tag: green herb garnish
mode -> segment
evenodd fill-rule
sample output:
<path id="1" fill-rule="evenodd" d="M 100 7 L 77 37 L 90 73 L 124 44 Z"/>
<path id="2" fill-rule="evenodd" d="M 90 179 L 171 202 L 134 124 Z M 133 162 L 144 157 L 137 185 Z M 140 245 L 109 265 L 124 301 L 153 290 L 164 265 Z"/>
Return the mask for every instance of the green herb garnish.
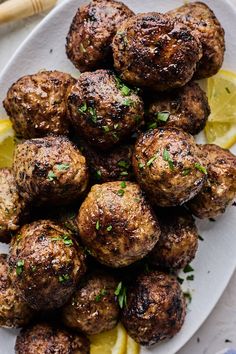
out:
<path id="1" fill-rule="evenodd" d="M 100 181 L 102 174 L 100 170 L 96 170 L 95 173 L 95 177 L 98 181 L 99 179 Z"/>
<path id="2" fill-rule="evenodd" d="M 189 302 L 189 304 L 192 300 L 192 296 L 190 292 L 189 291 L 185 291 L 187 292 L 184 292 L 184 296 Z"/>
<path id="3" fill-rule="evenodd" d="M 119 189 L 121 190 L 118 190 L 117 195 L 122 197 L 124 195 L 125 191 L 123 189 Z"/>
<path id="4" fill-rule="evenodd" d="M 96 109 L 92 107 L 88 107 L 88 111 L 90 115 L 91 120 L 95 123 L 97 123 L 97 116 Z"/>
<path id="5" fill-rule="evenodd" d="M 100 224 L 99 220 L 97 220 L 96 225 L 96 230 L 99 230 L 100 228 Z"/>
<path id="6" fill-rule="evenodd" d="M 205 167 L 198 163 L 194 163 L 196 164 L 194 165 L 196 169 L 203 173 L 207 175 L 207 171 Z"/>
<path id="7" fill-rule="evenodd" d="M 50 240 L 55 241 L 63 241 L 65 245 L 70 246 L 74 245 L 73 244 L 73 240 L 72 240 L 69 235 L 64 235 L 62 236 L 54 237 Z"/>
<path id="8" fill-rule="evenodd" d="M 70 165 L 69 163 L 60 163 L 62 164 L 57 164 L 56 167 L 58 170 L 59 171 L 64 171 L 69 169 Z"/>
<path id="9" fill-rule="evenodd" d="M 181 284 L 183 284 L 184 280 L 183 278 L 177 277 L 178 282 Z"/>
<path id="10" fill-rule="evenodd" d="M 139 169 L 143 169 L 145 167 L 145 163 L 139 163 L 138 165 Z"/>
<path id="11" fill-rule="evenodd" d="M 120 161 L 116 164 L 120 167 L 125 168 L 123 169 L 128 169 L 130 167 L 130 163 L 126 161 L 122 160 Z"/>
<path id="12" fill-rule="evenodd" d="M 188 278 L 185 278 L 189 281 L 193 281 L 194 279 L 194 275 L 193 274 L 186 277 Z"/>
<path id="13" fill-rule="evenodd" d="M 150 122 L 147 126 L 147 130 L 148 128 L 149 130 L 157 128 L 157 123 L 155 122 L 151 123 Z"/>
<path id="14" fill-rule="evenodd" d="M 69 280 L 70 280 L 70 276 L 67 274 L 63 274 L 65 275 L 60 275 L 59 278 L 59 282 L 63 283 Z"/>
<path id="15" fill-rule="evenodd" d="M 124 181 L 123 180 L 120 184 L 121 188 L 124 188 L 122 189 L 126 188 L 126 182 Z"/>
<path id="16" fill-rule="evenodd" d="M 164 112 L 158 112 L 157 115 L 157 119 L 161 121 L 166 122 L 168 119 L 170 115 L 170 112 L 166 112 L 162 111 Z"/>
<path id="17" fill-rule="evenodd" d="M 19 260 L 16 265 L 16 273 L 18 276 L 23 272 L 24 264 L 24 260 Z"/>
<path id="18" fill-rule="evenodd" d="M 109 233 L 112 229 L 113 228 L 112 225 L 109 225 L 106 229 Z"/>
<path id="19" fill-rule="evenodd" d="M 130 106 L 134 105 L 134 101 L 128 98 L 126 99 L 122 102 L 122 105 L 126 106 Z"/>
<path id="20" fill-rule="evenodd" d="M 106 289 L 102 289 L 98 295 L 96 295 L 95 300 L 96 302 L 100 302 L 103 296 L 104 297 L 107 293 Z"/>
<path id="21" fill-rule="evenodd" d="M 87 110 L 87 103 L 86 102 L 82 104 L 78 109 L 79 112 L 81 113 L 85 113 Z"/>
<path id="22" fill-rule="evenodd" d="M 128 174 L 128 172 L 124 171 L 120 173 L 120 175 L 121 177 L 129 175 Z"/>
<path id="23" fill-rule="evenodd" d="M 106 133 L 110 131 L 110 130 L 109 126 L 105 125 L 107 126 L 102 126 L 103 129 Z"/>
<path id="24" fill-rule="evenodd" d="M 157 156 L 155 155 L 151 158 L 150 158 L 146 164 L 148 166 L 152 165 L 153 163 L 157 158 Z"/>
<path id="25" fill-rule="evenodd" d="M 192 265 L 187 265 L 183 270 L 184 274 L 185 273 L 193 272 L 195 270 L 190 266 Z"/>
<path id="26" fill-rule="evenodd" d="M 192 171 L 191 170 L 190 168 L 186 168 L 182 171 L 182 175 L 185 176 L 190 175 L 188 174 Z"/>
<path id="27" fill-rule="evenodd" d="M 125 306 L 127 305 L 127 292 L 126 287 L 122 284 L 124 283 L 120 282 L 117 287 L 114 293 L 117 297 L 119 305 L 121 309 Z"/>
<path id="28" fill-rule="evenodd" d="M 81 41 L 80 46 L 80 51 L 81 53 L 85 53 L 86 52 L 86 48 L 85 50 L 83 43 Z"/>
<path id="29" fill-rule="evenodd" d="M 54 181 L 52 180 L 57 179 L 57 177 L 53 171 L 52 170 L 48 172 L 48 176 L 47 177 L 49 181 Z"/>
<path id="30" fill-rule="evenodd" d="M 123 85 L 121 89 L 120 89 L 123 96 L 129 96 L 131 91 L 131 90 L 128 86 L 124 85 Z"/>
<path id="31" fill-rule="evenodd" d="M 119 126 L 119 124 L 117 123 L 115 124 L 114 125 L 114 129 L 116 130 Z"/>
<path id="32" fill-rule="evenodd" d="M 174 170 L 174 165 L 173 161 L 170 156 L 169 151 L 166 149 L 164 149 L 163 153 L 163 157 L 164 161 L 168 162 L 169 166 L 170 169 L 173 170 Z"/>
<path id="33" fill-rule="evenodd" d="M 204 238 L 200 235 L 198 235 L 198 239 L 202 241 L 204 241 Z"/>

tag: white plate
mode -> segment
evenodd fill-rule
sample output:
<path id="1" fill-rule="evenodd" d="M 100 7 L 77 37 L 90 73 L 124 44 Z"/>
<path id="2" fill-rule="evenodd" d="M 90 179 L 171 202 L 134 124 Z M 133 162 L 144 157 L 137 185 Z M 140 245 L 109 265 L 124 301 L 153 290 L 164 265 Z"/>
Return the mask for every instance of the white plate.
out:
<path id="1" fill-rule="evenodd" d="M 190 339 L 212 310 L 225 288 L 236 266 L 236 239 L 235 235 L 236 225 L 236 207 L 231 207 L 224 216 L 215 222 L 198 222 L 199 232 L 204 238 L 204 242 L 200 242 L 199 250 L 196 258 L 193 263 L 195 277 L 194 281 L 183 285 L 186 288 L 190 287 L 193 298 L 191 302 L 185 323 L 180 333 L 168 342 L 160 344 L 150 349 L 142 349 L 142 353 L 174 354 Z M 78 77 L 78 72 L 67 59 L 64 48 L 66 35 L 73 16 L 78 6 L 84 2 L 83 0 L 70 0 L 64 2 L 48 15 L 31 34 L 19 49 L 1 75 L 0 80 L 0 103 L 3 99 L 10 85 L 21 76 L 34 73 L 42 69 L 56 69 L 70 73 Z M 226 43 L 227 49 L 223 68 L 236 71 L 236 43 L 235 39 L 236 27 L 236 12 L 230 1 L 224 0 L 204 0 L 215 12 L 226 31 Z M 136 12 L 158 11 L 163 12 L 183 4 L 182 0 L 125 0 L 124 2 Z M 0 332 L 0 354 L 14 354 L 15 331 L 3 329 Z M 0 244 L 0 251 L 6 251 L 6 246 Z M 0 117 L 6 114 L 0 106 Z"/>

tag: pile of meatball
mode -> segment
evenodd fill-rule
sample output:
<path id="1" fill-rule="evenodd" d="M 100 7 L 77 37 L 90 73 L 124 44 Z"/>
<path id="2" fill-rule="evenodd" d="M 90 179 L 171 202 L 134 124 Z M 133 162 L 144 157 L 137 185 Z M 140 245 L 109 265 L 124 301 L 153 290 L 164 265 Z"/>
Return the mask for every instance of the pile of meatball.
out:
<path id="1" fill-rule="evenodd" d="M 132 338 L 142 345 L 149 346 L 174 336 L 182 327 L 186 313 L 185 297 L 177 278 L 178 271 L 186 266 L 194 259 L 198 246 L 198 233 L 193 215 L 199 218 L 215 218 L 223 213 L 236 197 L 236 157 L 229 151 L 214 145 L 198 145 L 192 137 L 203 129 L 210 113 L 207 97 L 195 80 L 216 74 L 222 64 L 225 50 L 224 31 L 211 9 L 205 3 L 193 2 L 164 14 L 156 12 L 135 14 L 123 3 L 112 0 L 95 0 L 77 11 L 68 33 L 66 44 L 67 56 L 81 73 L 78 79 L 59 71 L 45 71 L 23 77 L 11 86 L 3 103 L 13 125 L 18 140 L 11 169 L 0 169 L 0 241 L 10 243 L 9 255 L 0 255 L 0 326 L 5 327 L 23 327 L 16 340 L 15 351 L 19 354 L 74 353 L 89 354 L 89 336 L 113 329 L 120 320 Z"/>

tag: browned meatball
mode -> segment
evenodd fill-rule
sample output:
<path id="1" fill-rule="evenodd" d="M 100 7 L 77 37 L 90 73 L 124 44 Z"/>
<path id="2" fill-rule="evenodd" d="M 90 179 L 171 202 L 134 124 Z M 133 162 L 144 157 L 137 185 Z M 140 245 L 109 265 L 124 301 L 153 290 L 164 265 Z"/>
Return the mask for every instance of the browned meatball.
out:
<path id="1" fill-rule="evenodd" d="M 63 309 L 63 318 L 64 322 L 67 326 L 80 331 L 89 335 L 97 334 L 106 331 L 110 330 L 115 327 L 118 321 L 119 311 L 119 307 L 116 300 L 115 292 L 118 282 L 110 275 L 101 272 L 90 274 L 80 283 L 79 287 L 70 301 Z"/>
<path id="2" fill-rule="evenodd" d="M 16 354 L 83 354 L 90 354 L 90 347 L 89 342 L 86 337 L 80 334 L 76 334 L 65 329 L 57 327 L 53 325 L 45 323 L 41 323 L 39 324 L 34 324 L 29 327 L 22 329 L 16 340 L 15 351 Z"/>
<path id="3" fill-rule="evenodd" d="M 208 162 L 208 174 L 207 179 L 201 191 L 187 204 L 193 214 L 200 218 L 213 218 L 220 215 L 225 212 L 226 208 L 232 203 L 236 196 L 236 156 L 229 151 L 223 149 L 216 145 L 207 144 L 200 146 L 202 152 Z"/>
<path id="4" fill-rule="evenodd" d="M 37 310 L 44 310 L 57 308 L 65 304 L 75 290 L 79 280 L 85 271 L 85 257 L 82 251 L 68 230 L 55 222 L 47 220 L 40 220 L 24 226 L 20 231 L 20 233 L 11 243 L 9 263 L 12 269 L 11 276 L 16 287 L 19 291 L 23 299 L 33 308 Z"/>
<path id="5" fill-rule="evenodd" d="M 58 137 L 49 136 L 47 137 L 29 140 L 17 145 L 14 156 L 13 169 L 19 192 L 25 200 L 33 200 L 35 204 L 39 205 L 43 204 L 48 205 L 63 205 L 68 204 L 77 199 L 86 189 L 88 181 L 88 173 L 85 158 L 75 146 L 65 137 L 60 136 Z"/>
<path id="6" fill-rule="evenodd" d="M 185 319 L 186 307 L 184 296 L 180 286 L 175 277 L 157 271 L 141 275 L 134 282 L 128 289 L 127 294 L 127 306 L 123 308 L 122 321 L 130 336 L 137 342 L 147 346 L 152 345 L 162 340 L 170 338 L 176 334 L 181 328 Z"/>
<path id="7" fill-rule="evenodd" d="M 26 303 L 20 298 L 17 290 L 13 286 L 11 280 L 9 276 L 9 268 L 7 259 L 7 255 L 3 254 L 0 254 L 0 327 L 20 327 L 26 325 L 31 320 L 33 313 Z"/>
<path id="8" fill-rule="evenodd" d="M 186 25 L 190 28 L 193 35 L 198 37 L 201 43 L 203 51 L 203 55 L 197 66 L 195 77 L 198 79 L 213 76 L 221 67 L 223 62 L 225 49 L 224 29 L 221 26 L 213 11 L 204 3 L 200 2 L 191 2 L 168 12 L 168 15 Z"/>
<path id="9" fill-rule="evenodd" d="M 107 149 L 118 143 L 128 136 L 132 134 L 142 122 L 144 112 L 142 99 L 132 90 L 125 85 L 116 77 L 112 71 L 106 70 L 96 70 L 98 71 L 82 73 L 76 84 L 72 87 L 68 100 L 68 106 L 72 125 L 79 135 L 84 137 L 89 143 L 103 149 Z"/>
<path id="10" fill-rule="evenodd" d="M 26 207 L 25 203 L 18 193 L 15 180 L 11 170 L 7 169 L 8 168 L 0 169 L 0 230 L 0 242 L 10 242 L 11 236 L 11 231 L 15 231 L 19 228 L 21 219 L 25 215 Z"/>
<path id="11" fill-rule="evenodd" d="M 119 72 L 121 78 L 131 84 L 160 91 L 185 85 L 192 77 L 195 71 L 197 63 L 202 56 L 201 45 L 198 39 L 191 34 L 187 27 L 173 20 L 166 15 L 153 12 L 151 13 L 139 14 L 123 22 L 113 40 L 113 52 L 115 69 Z"/>
<path id="12" fill-rule="evenodd" d="M 129 144 L 118 146 L 111 150 L 105 152 L 99 151 L 84 142 L 82 142 L 82 149 L 83 153 L 86 157 L 86 160 L 90 170 L 90 175 L 93 182 L 98 183 L 103 183 L 112 181 L 123 180 L 131 180 L 133 176 L 132 165 L 132 160 L 133 146 Z"/>
<path id="13" fill-rule="evenodd" d="M 28 75 L 21 78 L 15 83 L 11 87 L 8 91 L 7 96 L 3 103 L 6 110 L 13 124 L 13 127 L 17 135 L 26 139 L 45 136 L 51 133 L 58 135 L 67 135 L 69 132 L 68 126 L 66 98 L 67 98 L 68 91 L 75 81 L 69 74 L 56 71 L 45 71 L 32 75 Z"/>
<path id="14" fill-rule="evenodd" d="M 159 210 L 157 214 L 161 230 L 160 238 L 157 244 L 148 256 L 148 260 L 154 265 L 163 268 L 175 270 L 183 268 L 194 259 L 198 245 L 198 232 L 192 215 L 184 208 L 178 207 L 180 208 L 168 208 L 163 210 Z"/>
<path id="15" fill-rule="evenodd" d="M 176 128 L 157 128 L 159 129 L 150 130 L 139 137 L 136 144 L 133 156 L 133 166 L 136 177 L 140 185 L 147 193 L 154 204 L 164 207 L 179 205 L 193 198 L 201 189 L 206 178 L 206 170 L 199 156 L 199 150 L 192 136 L 181 130 Z"/>
<path id="16" fill-rule="evenodd" d="M 127 6 L 120 2 L 112 0 L 94 0 L 87 5 L 81 6 L 78 10 L 73 20 L 67 37 L 66 52 L 68 57 L 77 68 L 81 71 L 87 71 L 106 66 L 111 61 L 112 55 L 110 45 L 120 23 L 134 14 Z"/>
<path id="17" fill-rule="evenodd" d="M 155 128 L 160 126 L 171 127 L 176 127 L 182 129 L 187 132 L 194 135 L 199 133 L 205 126 L 208 117 L 210 113 L 210 109 L 207 98 L 205 93 L 196 82 L 191 82 L 183 87 L 167 93 L 160 93 L 153 96 L 148 105 L 147 114 L 148 128 Z"/>
<path id="18" fill-rule="evenodd" d="M 126 266 L 142 258 L 152 249 L 159 238 L 160 232 L 159 225 L 153 213 L 140 188 L 136 183 L 128 182 L 120 182 L 109 182 L 99 185 L 94 185 L 87 197 L 81 206 L 77 220 L 79 229 L 79 233 L 82 241 L 89 249 L 97 260 L 106 265 L 113 267 L 119 267 Z"/>

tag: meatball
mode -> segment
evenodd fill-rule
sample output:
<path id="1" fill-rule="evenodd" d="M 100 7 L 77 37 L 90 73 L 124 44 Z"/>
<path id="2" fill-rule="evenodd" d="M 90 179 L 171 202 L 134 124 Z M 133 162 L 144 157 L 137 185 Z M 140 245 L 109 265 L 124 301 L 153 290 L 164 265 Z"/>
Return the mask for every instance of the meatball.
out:
<path id="1" fill-rule="evenodd" d="M 160 240 L 148 256 L 148 260 L 154 265 L 169 270 L 177 270 L 183 268 L 194 259 L 198 245 L 198 231 L 192 216 L 183 206 L 178 208 L 170 208 L 158 211 L 157 215 L 160 225 L 161 231 Z"/>
<path id="2" fill-rule="evenodd" d="M 22 228 L 19 235 L 11 242 L 9 263 L 12 269 L 11 276 L 15 286 L 19 291 L 22 297 L 33 309 L 40 310 L 45 310 L 57 308 L 65 304 L 75 290 L 79 280 L 85 271 L 85 256 L 75 240 L 70 233 L 68 229 L 52 221 L 46 220 L 40 220 L 24 226 Z"/>
<path id="3" fill-rule="evenodd" d="M 213 12 L 205 3 L 199 2 L 191 2 L 171 11 L 167 14 L 190 28 L 193 35 L 198 37 L 201 43 L 203 51 L 203 56 L 197 65 L 197 69 L 195 74 L 195 78 L 199 79 L 212 76 L 218 72 L 222 65 L 224 57 L 225 47 L 224 30 Z"/>
<path id="4" fill-rule="evenodd" d="M 205 126 L 208 117 L 210 113 L 210 109 L 207 98 L 205 93 L 196 82 L 191 82 L 183 87 L 167 93 L 160 93 L 152 98 L 148 104 L 147 113 L 147 117 L 148 127 L 153 128 L 160 126 L 171 127 L 176 127 L 182 129 L 187 132 L 194 135 L 199 133 Z"/>
<path id="5" fill-rule="evenodd" d="M 184 296 L 180 286 L 175 277 L 156 271 L 140 275 L 128 289 L 127 294 L 127 306 L 123 308 L 122 321 L 130 336 L 137 342 L 147 346 L 152 345 L 162 340 L 170 338 L 176 334 L 181 328 L 185 319 L 186 307 Z"/>
<path id="6" fill-rule="evenodd" d="M 200 218 L 213 218 L 218 216 L 225 212 L 226 208 L 232 203 L 236 196 L 236 157 L 229 151 L 223 149 L 216 145 L 207 144 L 200 146 L 202 152 L 208 162 L 208 174 L 207 179 L 202 189 L 187 205 L 193 214 Z"/>
<path id="7" fill-rule="evenodd" d="M 67 56 L 80 71 L 86 71 L 93 70 L 97 68 L 105 66 L 112 61 L 111 43 L 114 36 L 120 23 L 134 14 L 127 6 L 120 2 L 112 0 L 97 0 L 91 2 L 87 5 L 81 7 L 77 12 L 72 23 L 67 37 L 66 50 Z"/>
<path id="8" fill-rule="evenodd" d="M 180 205 L 194 197 L 201 189 L 206 179 L 206 170 L 201 159 L 199 150 L 192 136 L 181 130 L 176 128 L 157 128 L 159 129 L 150 130 L 139 137 L 136 144 L 133 156 L 133 166 L 136 177 L 140 185 L 147 193 L 152 201 L 155 205 L 164 207 Z"/>
<path id="9" fill-rule="evenodd" d="M 83 150 L 83 154 L 86 156 L 86 160 L 90 170 L 90 175 L 93 182 L 98 183 L 103 183 L 112 181 L 123 180 L 131 180 L 133 177 L 132 164 L 132 160 L 133 146 L 129 144 L 119 146 L 109 151 L 105 152 L 98 151 L 89 145 L 84 142 L 82 144 Z"/>
<path id="10" fill-rule="evenodd" d="M 58 137 L 49 136 L 47 137 L 29 140 L 17 145 L 14 156 L 13 169 L 19 191 L 22 197 L 26 200 L 33 200 L 36 205 L 63 205 L 68 204 L 77 199 L 86 189 L 88 181 L 88 173 L 85 158 L 75 146 L 65 137 L 60 136 Z"/>
<path id="11" fill-rule="evenodd" d="M 72 125 L 79 135 L 82 135 L 89 143 L 102 149 L 107 149 L 112 147 L 133 133 L 142 122 L 144 112 L 142 100 L 134 91 L 124 84 L 116 77 L 112 71 L 106 70 L 96 70 L 98 71 L 82 73 L 77 82 L 72 88 L 68 100 L 68 106 Z"/>
<path id="12" fill-rule="evenodd" d="M 139 14 L 123 22 L 113 40 L 113 52 L 115 69 L 119 72 L 121 78 L 131 84 L 160 91 L 185 85 L 192 77 L 196 69 L 196 65 L 202 54 L 201 45 L 198 39 L 190 33 L 189 29 L 180 23 L 176 22 L 166 15 L 153 12 L 151 13 Z"/>
<path id="13" fill-rule="evenodd" d="M 26 303 L 20 298 L 18 292 L 13 286 L 11 280 L 9 276 L 9 268 L 6 254 L 0 254 L 0 327 L 20 327 L 26 325 L 31 320 L 33 313 Z"/>
<path id="14" fill-rule="evenodd" d="M 39 323 L 26 328 L 22 329 L 16 340 L 15 351 L 16 354 L 47 354 L 51 353 L 66 354 L 90 354 L 90 347 L 89 342 L 86 337 L 80 334 L 76 334 L 65 329 L 57 327 L 57 326 L 45 323 Z"/>
<path id="15" fill-rule="evenodd" d="M 11 232 L 16 230 L 20 227 L 20 222 L 26 213 L 26 207 L 25 203 L 19 195 L 17 189 L 14 177 L 13 176 L 12 171 L 6 168 L 2 168 L 0 171 L 0 184 L 1 188 L 0 189 L 0 242 L 10 242 Z"/>
<path id="16" fill-rule="evenodd" d="M 7 96 L 3 103 L 7 113 L 9 116 L 17 135 L 25 139 L 45 136 L 51 133 L 58 135 L 67 135 L 69 132 L 69 128 L 67 116 L 67 107 L 66 100 L 68 92 L 75 81 L 69 74 L 56 71 L 45 71 L 32 75 L 28 75 L 21 78 L 15 83 L 11 87 L 8 91 Z"/>
<path id="17" fill-rule="evenodd" d="M 63 318 L 64 322 L 67 326 L 80 331 L 89 335 L 96 334 L 113 329 L 117 325 L 119 314 L 119 307 L 116 300 L 115 291 L 118 283 L 114 277 L 102 272 L 90 274 L 80 284 L 72 299 L 70 301 L 63 309 Z"/>
<path id="18" fill-rule="evenodd" d="M 129 265 L 145 256 L 154 246 L 159 238 L 160 232 L 159 225 L 153 213 L 140 188 L 136 183 L 128 182 L 118 182 L 109 182 L 99 185 L 94 185 L 84 202 L 82 204 L 77 219 L 80 237 L 82 241 L 89 249 L 95 258 L 100 262 L 111 267 L 120 267 Z"/>

